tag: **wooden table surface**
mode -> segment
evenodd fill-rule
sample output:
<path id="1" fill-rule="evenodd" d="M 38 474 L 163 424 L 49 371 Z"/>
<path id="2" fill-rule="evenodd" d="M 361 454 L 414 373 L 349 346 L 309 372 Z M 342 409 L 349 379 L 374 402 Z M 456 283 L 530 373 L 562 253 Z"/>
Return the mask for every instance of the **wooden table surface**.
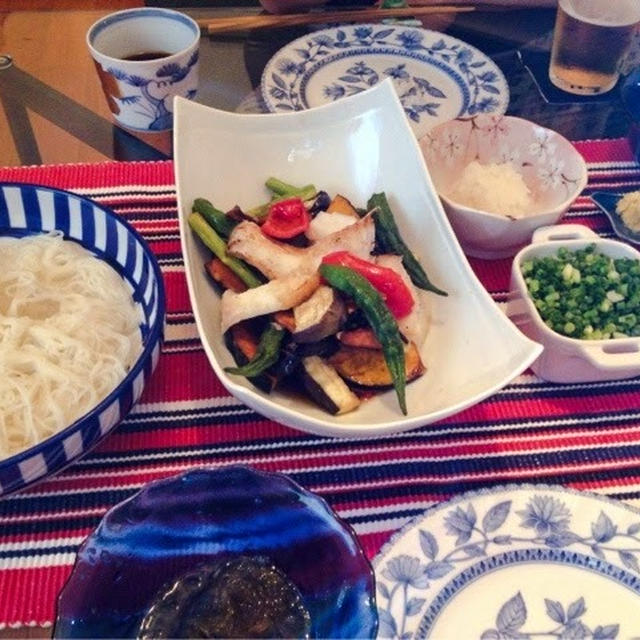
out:
<path id="1" fill-rule="evenodd" d="M 0 14 L 0 53 L 12 56 L 14 68 L 0 73 L 19 73 L 25 82 L 36 83 L 46 96 L 40 106 L 54 109 L 57 92 L 88 109 L 111 124 L 111 116 L 85 42 L 85 34 L 91 24 L 109 10 L 95 10 L 55 11 L 19 11 Z M 99 162 L 109 159 L 108 155 L 89 146 L 32 108 L 27 108 L 28 119 L 37 143 L 42 163 L 47 164 L 82 162 Z M 17 145 L 8 120 L 14 114 L 10 107 L 0 111 L 0 164 L 5 166 L 22 164 Z M 140 134 L 146 143 L 166 153 L 170 151 L 169 137 L 161 134 Z"/>

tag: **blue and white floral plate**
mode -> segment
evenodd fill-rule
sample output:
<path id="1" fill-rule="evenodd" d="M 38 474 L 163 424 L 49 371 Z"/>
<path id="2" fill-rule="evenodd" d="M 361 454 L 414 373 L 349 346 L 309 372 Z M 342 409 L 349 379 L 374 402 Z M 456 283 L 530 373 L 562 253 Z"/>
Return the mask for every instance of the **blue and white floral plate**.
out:
<path id="1" fill-rule="evenodd" d="M 630 639 L 640 637 L 640 511 L 622 503 L 601 496 L 557 487 L 527 485 L 502 487 L 462 495 L 425 512 L 392 537 L 372 562 L 376 573 L 379 626 L 378 638 L 471 638 L 482 640 L 548 638 Z"/>
<path id="2" fill-rule="evenodd" d="M 486 113 L 504 114 L 509 102 L 508 85 L 500 69 L 479 50 L 453 37 L 437 32 L 414 27 L 366 24 L 357 24 L 325 29 L 294 40 L 279 51 L 267 64 L 262 75 L 261 87 L 264 101 L 271 112 L 296 111 L 321 105 L 363 91 L 388 77 L 392 78 L 399 97 L 416 135 L 420 137 L 437 124 L 454 118 Z"/>

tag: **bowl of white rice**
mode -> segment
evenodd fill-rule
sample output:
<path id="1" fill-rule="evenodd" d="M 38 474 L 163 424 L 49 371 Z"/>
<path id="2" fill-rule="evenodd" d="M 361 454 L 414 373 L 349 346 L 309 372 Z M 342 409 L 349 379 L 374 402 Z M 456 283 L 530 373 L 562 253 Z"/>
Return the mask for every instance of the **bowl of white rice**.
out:
<path id="1" fill-rule="evenodd" d="M 456 119 L 438 125 L 420 140 L 420 145 L 434 185 L 458 239 L 465 253 L 470 256 L 489 259 L 513 256 L 520 248 L 530 242 L 534 229 L 556 223 L 587 185 L 587 169 L 583 158 L 571 143 L 556 132 L 521 118 L 482 114 L 469 119 Z"/>
<path id="2" fill-rule="evenodd" d="M 47 478 L 83 455 L 120 423 L 140 396 L 158 360 L 164 330 L 165 298 L 162 277 L 157 261 L 142 237 L 123 219 L 93 201 L 68 192 L 42 186 L 14 183 L 0 183 L 0 380 L 0 497 Z"/>

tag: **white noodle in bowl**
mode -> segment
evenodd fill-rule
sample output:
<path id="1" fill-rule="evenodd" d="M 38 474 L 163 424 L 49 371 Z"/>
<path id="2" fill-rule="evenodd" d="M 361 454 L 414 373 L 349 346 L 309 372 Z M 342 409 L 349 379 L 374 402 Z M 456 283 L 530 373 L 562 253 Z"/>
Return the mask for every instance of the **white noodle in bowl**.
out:
<path id="1" fill-rule="evenodd" d="M 54 475 L 87 452 L 121 423 L 142 394 L 158 362 L 164 334 L 165 300 L 163 277 L 157 260 L 143 237 L 124 218 L 91 199 L 59 189 L 25 183 L 0 183 L 0 498 Z"/>
<path id="2" fill-rule="evenodd" d="M 123 379 L 142 351 L 140 325 L 142 318 L 126 283 L 113 268 L 76 243 L 65 239 L 58 232 L 17 238 L 0 238 L 0 380 L 0 459 L 15 454 L 38 443 L 74 422 L 104 399 Z"/>

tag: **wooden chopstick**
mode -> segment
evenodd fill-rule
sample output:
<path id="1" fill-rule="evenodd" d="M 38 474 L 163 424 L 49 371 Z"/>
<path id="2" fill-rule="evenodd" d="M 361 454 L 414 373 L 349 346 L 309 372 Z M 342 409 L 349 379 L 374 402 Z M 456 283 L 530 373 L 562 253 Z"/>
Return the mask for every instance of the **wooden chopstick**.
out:
<path id="1" fill-rule="evenodd" d="M 344 22 L 359 22 L 376 21 L 387 18 L 410 17 L 417 17 L 422 15 L 433 14 L 468 12 L 476 10 L 474 6 L 434 5 L 419 7 L 406 7 L 395 9 L 382 9 L 378 8 L 285 14 L 246 15 L 204 19 L 197 20 L 203 33 L 208 34 L 231 32 L 244 30 L 295 26 L 319 23 Z"/>

